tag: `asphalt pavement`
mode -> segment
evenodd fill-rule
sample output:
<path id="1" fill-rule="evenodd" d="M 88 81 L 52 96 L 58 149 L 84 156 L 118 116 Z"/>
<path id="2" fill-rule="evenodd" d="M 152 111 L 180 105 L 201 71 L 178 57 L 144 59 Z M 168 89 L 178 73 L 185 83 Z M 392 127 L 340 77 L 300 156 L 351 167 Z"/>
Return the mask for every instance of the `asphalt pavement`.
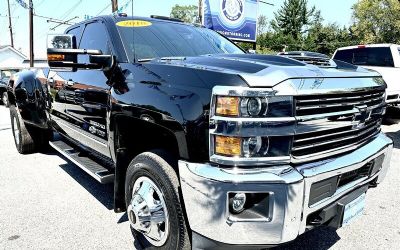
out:
<path id="1" fill-rule="evenodd" d="M 19 155 L 13 142 L 8 109 L 0 105 L 0 249 L 135 249 L 126 214 L 114 214 L 113 209 L 113 186 L 100 184 L 87 174 L 51 149 L 48 153 L 40 153 L 28 155 Z M 370 189 L 367 194 L 366 209 L 363 216 L 352 224 L 336 231 L 328 228 L 319 228 L 301 235 L 298 239 L 276 249 L 399 249 L 400 239 L 400 163 L 400 124 L 383 125 L 383 130 L 396 141 L 390 169 L 384 182 L 374 189 Z"/>

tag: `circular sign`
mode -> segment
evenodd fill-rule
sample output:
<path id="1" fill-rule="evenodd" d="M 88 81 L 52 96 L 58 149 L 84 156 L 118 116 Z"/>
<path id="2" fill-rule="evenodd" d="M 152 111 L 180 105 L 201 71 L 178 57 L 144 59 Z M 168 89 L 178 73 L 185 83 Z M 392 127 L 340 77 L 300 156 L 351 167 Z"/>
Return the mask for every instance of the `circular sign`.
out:
<path id="1" fill-rule="evenodd" d="M 246 0 L 222 0 L 221 3 L 221 11 L 223 20 L 226 25 L 232 27 L 236 27 L 240 26 L 243 22 L 245 16 L 244 13 L 244 1 Z"/>

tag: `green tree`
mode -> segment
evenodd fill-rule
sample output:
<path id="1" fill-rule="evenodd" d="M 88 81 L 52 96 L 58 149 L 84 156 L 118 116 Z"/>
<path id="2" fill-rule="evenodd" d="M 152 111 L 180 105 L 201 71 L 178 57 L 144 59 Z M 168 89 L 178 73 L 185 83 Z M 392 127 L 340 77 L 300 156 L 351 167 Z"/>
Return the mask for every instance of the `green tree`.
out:
<path id="1" fill-rule="evenodd" d="M 303 49 L 305 50 L 318 52 L 323 53 L 328 55 L 332 55 L 335 50 L 339 47 L 347 46 L 352 45 L 355 41 L 351 39 L 351 36 L 349 32 L 345 27 L 341 28 L 336 24 L 330 24 L 324 25 L 319 23 L 312 26 L 309 31 L 304 41 Z"/>
<path id="2" fill-rule="evenodd" d="M 400 43 L 400 4 L 398 0 L 359 0 L 353 7 L 353 16 L 354 22 L 351 28 L 352 33 L 363 43 Z"/>
<path id="3" fill-rule="evenodd" d="M 258 36 L 264 33 L 266 30 L 268 26 L 268 21 L 266 16 L 264 15 L 260 15 L 258 18 L 258 25 L 257 34 Z"/>
<path id="4" fill-rule="evenodd" d="M 285 0 L 282 7 L 274 14 L 275 17 L 271 24 L 274 30 L 278 32 L 281 32 L 285 35 L 291 35 L 296 41 L 302 37 L 303 29 L 307 25 L 311 24 L 311 18 L 315 11 L 315 6 L 309 9 L 307 5 L 308 1 L 306 0 Z"/>
<path id="5" fill-rule="evenodd" d="M 180 5 L 176 4 L 172 9 L 169 17 L 176 18 L 183 20 L 184 22 L 191 23 L 196 23 L 198 20 L 198 7 L 194 5 Z"/>

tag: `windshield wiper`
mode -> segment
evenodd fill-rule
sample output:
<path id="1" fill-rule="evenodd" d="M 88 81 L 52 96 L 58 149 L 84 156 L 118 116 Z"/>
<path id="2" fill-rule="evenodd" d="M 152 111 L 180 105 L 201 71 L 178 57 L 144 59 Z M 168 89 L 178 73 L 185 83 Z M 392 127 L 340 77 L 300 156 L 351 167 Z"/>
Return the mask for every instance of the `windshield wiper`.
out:
<path id="1" fill-rule="evenodd" d="M 144 62 L 148 62 L 156 59 L 163 61 L 182 61 L 186 60 L 186 57 L 181 57 L 175 56 L 177 57 L 169 57 L 153 58 L 147 58 L 139 59 L 136 61 L 140 63 Z"/>
<path id="2" fill-rule="evenodd" d="M 141 59 L 139 59 L 136 61 L 140 63 L 144 62 L 148 62 L 153 60 L 156 58 L 145 58 Z"/>
<path id="3" fill-rule="evenodd" d="M 186 57 L 178 56 L 174 56 L 176 57 L 164 57 L 160 58 L 160 60 L 173 61 L 173 60 L 182 61 L 186 60 Z"/>

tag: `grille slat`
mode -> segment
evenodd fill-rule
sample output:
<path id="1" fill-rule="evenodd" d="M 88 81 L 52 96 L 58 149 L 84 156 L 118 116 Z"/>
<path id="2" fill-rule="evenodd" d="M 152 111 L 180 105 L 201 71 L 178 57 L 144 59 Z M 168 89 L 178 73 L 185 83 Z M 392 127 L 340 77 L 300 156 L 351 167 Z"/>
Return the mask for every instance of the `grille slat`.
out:
<path id="1" fill-rule="evenodd" d="M 362 106 L 365 105 L 369 107 L 379 105 L 384 103 L 385 94 L 384 90 L 375 90 L 371 91 L 357 92 L 315 96 L 310 95 L 308 96 L 296 96 L 296 115 L 298 116 L 313 115 L 326 113 L 330 113 L 340 111 L 346 111 L 351 110 L 358 106 Z"/>
<path id="2" fill-rule="evenodd" d="M 328 114 L 325 116 L 330 117 L 329 113 L 345 111 L 345 116 L 339 116 L 327 119 L 325 123 L 333 122 L 337 119 L 350 119 L 352 125 L 347 124 L 346 126 L 331 128 L 324 128 L 323 130 L 311 131 L 295 135 L 292 150 L 292 157 L 298 161 L 303 162 L 322 158 L 343 152 L 346 150 L 350 150 L 370 140 L 380 133 L 382 107 L 384 104 L 385 93 L 383 89 L 376 89 L 368 91 L 315 96 L 296 96 L 296 116 L 299 118 L 311 115 Z M 359 110 L 365 108 L 375 114 L 364 119 L 366 120 L 354 120 L 357 114 L 354 110 Z M 351 114 L 346 113 L 353 110 Z"/>
<path id="3" fill-rule="evenodd" d="M 295 152 L 299 150 L 301 150 L 308 149 L 313 147 L 317 147 L 329 144 L 336 143 L 346 140 L 356 139 L 360 138 L 365 135 L 372 131 L 377 131 L 375 130 L 379 129 L 379 124 L 374 124 L 373 126 L 369 126 L 364 128 L 357 131 L 352 131 L 342 132 L 338 134 L 337 133 L 333 134 L 329 134 L 324 136 L 320 136 L 319 138 L 315 138 L 309 139 L 317 142 L 313 143 L 306 144 L 302 146 L 296 146 L 300 143 L 308 142 L 306 141 L 297 141 L 296 139 L 296 143 L 292 150 Z M 332 139 L 330 138 L 332 137 L 336 137 L 338 138 Z M 343 136 L 338 137 L 339 135 Z M 343 135 L 344 133 L 345 135 L 344 137 Z"/>

